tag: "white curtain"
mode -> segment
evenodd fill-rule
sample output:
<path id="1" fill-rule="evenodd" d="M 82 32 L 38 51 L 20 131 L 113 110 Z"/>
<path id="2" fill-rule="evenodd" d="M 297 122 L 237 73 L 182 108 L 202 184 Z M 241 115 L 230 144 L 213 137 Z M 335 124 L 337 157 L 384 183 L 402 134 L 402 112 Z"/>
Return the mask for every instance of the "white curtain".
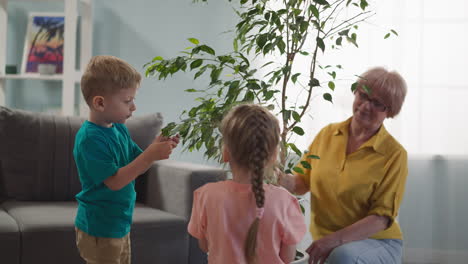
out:
<path id="1" fill-rule="evenodd" d="M 468 53 L 466 45 L 468 38 L 468 0 L 449 0 L 445 1 L 427 0 L 380 0 L 370 2 L 370 7 L 377 13 L 361 26 L 358 32 L 359 48 L 349 45 L 338 51 L 326 52 L 325 57 L 319 58 L 321 65 L 342 65 L 345 69 L 339 72 L 337 86 L 334 93 L 334 105 L 324 101 L 319 91 L 313 101 L 312 118 L 304 122 L 304 129 L 309 132 L 296 143 L 305 149 L 320 129 L 328 123 L 341 121 L 350 116 L 353 97 L 350 91 L 350 85 L 357 78 L 353 75 L 359 74 L 373 66 L 383 66 L 398 71 L 408 83 L 408 93 L 400 115 L 393 119 L 386 120 L 385 124 L 392 134 L 400 141 L 410 154 L 468 154 L 468 108 L 466 104 L 468 96 Z M 392 35 L 384 40 L 385 35 L 391 29 L 397 30 L 399 36 Z M 305 70 L 309 65 L 303 65 Z"/>

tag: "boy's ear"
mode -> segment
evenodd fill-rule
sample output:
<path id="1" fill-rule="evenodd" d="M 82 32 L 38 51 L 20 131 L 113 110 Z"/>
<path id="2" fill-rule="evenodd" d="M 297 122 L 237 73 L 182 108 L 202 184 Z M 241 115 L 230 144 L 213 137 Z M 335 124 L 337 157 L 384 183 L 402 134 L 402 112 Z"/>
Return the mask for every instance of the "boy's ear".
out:
<path id="1" fill-rule="evenodd" d="M 92 104 L 93 108 L 99 111 L 103 111 L 104 109 L 104 97 L 102 96 L 94 96 L 92 99 Z"/>

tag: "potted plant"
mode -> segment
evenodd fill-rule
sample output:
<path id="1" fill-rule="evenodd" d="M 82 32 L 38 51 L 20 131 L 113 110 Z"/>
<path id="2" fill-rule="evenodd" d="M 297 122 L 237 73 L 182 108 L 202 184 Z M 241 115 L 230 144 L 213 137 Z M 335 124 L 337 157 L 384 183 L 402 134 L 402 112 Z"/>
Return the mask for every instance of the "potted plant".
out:
<path id="1" fill-rule="evenodd" d="M 347 44 L 358 46 L 357 41 L 358 24 L 373 15 L 366 0 L 287 0 L 279 1 L 257 0 L 240 0 L 240 7 L 235 11 L 239 17 L 239 21 L 234 30 L 233 51 L 226 54 L 218 54 L 214 48 L 194 38 L 189 38 L 190 46 L 177 57 L 166 59 L 156 55 L 146 66 L 146 76 L 164 79 L 179 72 L 193 72 L 194 80 L 203 76 L 208 79 L 208 85 L 203 89 L 186 88 L 185 92 L 197 94 L 197 105 L 182 112 L 180 122 L 169 123 L 162 131 L 167 135 L 177 133 L 181 134 L 184 150 L 203 150 L 206 158 L 221 161 L 221 138 L 219 126 L 224 114 L 235 105 L 246 102 L 251 102 L 264 105 L 279 116 L 282 128 L 279 166 L 287 172 L 295 171 L 300 173 L 302 169 L 294 166 L 303 153 L 290 138 L 292 134 L 305 135 L 301 124 L 311 107 L 312 94 L 320 85 L 328 90 L 321 91 L 323 99 L 332 102 L 332 93 L 338 73 L 341 69 L 340 65 L 320 65 L 319 61 L 329 50 L 338 49 Z M 298 69 L 296 63 L 299 57 L 308 61 L 309 69 Z M 297 88 L 304 92 L 299 96 L 295 95 Z M 384 38 L 397 33 L 391 30 Z M 303 167 L 311 167 L 307 162 L 303 162 Z M 319 159 L 310 152 L 310 157 Z M 350 89 L 355 90 L 356 83 Z M 324 77 L 319 78 L 319 71 Z"/>

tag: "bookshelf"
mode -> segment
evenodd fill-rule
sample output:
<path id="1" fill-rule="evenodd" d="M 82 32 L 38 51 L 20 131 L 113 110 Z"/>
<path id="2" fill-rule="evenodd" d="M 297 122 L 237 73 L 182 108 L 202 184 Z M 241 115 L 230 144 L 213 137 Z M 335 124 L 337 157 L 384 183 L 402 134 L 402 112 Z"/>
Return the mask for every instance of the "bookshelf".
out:
<path id="1" fill-rule="evenodd" d="M 62 82 L 62 88 L 61 111 L 62 115 L 75 115 L 75 84 L 80 82 L 81 75 L 81 71 L 92 56 L 92 0 L 0 0 L 0 105 L 5 105 L 6 101 L 6 80 L 17 80 L 21 79 L 26 80 L 58 81 Z M 64 49 L 63 74 L 52 75 L 26 74 L 20 72 L 17 74 L 6 74 L 5 72 L 7 49 L 8 11 L 8 3 L 13 1 L 46 2 L 64 2 L 65 25 L 64 26 Z M 78 15 L 80 18 L 81 33 L 80 40 L 80 65 L 76 70 L 77 38 Z M 19 46 L 25 43 L 18 43 Z"/>

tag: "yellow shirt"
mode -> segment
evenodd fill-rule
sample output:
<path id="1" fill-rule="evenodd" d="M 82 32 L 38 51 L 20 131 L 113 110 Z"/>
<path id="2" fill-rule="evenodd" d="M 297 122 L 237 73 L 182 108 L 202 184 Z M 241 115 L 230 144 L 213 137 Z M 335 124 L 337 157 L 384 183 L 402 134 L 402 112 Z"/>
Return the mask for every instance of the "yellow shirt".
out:
<path id="1" fill-rule="evenodd" d="M 407 165 L 407 152 L 387 131 L 383 125 L 378 132 L 354 152 L 346 155 L 346 150 L 349 127 L 351 118 L 343 122 L 329 125 L 320 131 L 309 148 L 309 152 L 303 156 L 301 161 L 307 160 L 311 165 L 311 169 L 307 169 L 299 162 L 297 166 L 303 169 L 304 174 L 296 173 L 302 177 L 311 193 L 311 223 L 310 230 L 315 240 L 348 226 L 369 215 L 387 216 L 392 220 L 389 227 L 371 236 L 375 239 L 403 239 L 399 224 L 395 221 L 403 195 L 408 172 Z M 306 158 L 311 154 L 318 155 L 320 159 Z"/>

